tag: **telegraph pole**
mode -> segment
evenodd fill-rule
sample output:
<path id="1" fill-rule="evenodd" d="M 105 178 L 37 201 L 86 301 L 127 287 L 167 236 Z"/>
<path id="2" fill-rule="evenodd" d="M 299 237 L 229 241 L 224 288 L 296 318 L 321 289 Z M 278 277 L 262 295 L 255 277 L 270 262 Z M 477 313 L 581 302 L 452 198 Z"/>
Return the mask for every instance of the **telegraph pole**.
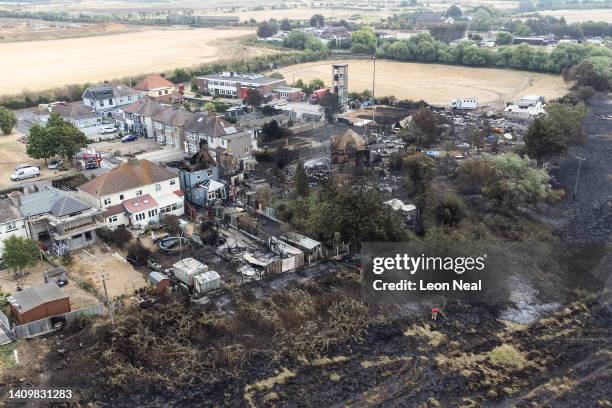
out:
<path id="1" fill-rule="evenodd" d="M 113 301 L 109 300 L 107 289 L 106 280 L 106 275 L 103 273 L 102 275 L 103 285 L 107 306 L 109 309 L 109 313 L 112 325 L 115 327 L 113 308 L 112 302 Z"/>
<path id="2" fill-rule="evenodd" d="M 374 54 L 372 57 L 373 64 L 373 68 L 372 89 L 372 118 L 373 124 L 374 126 L 375 118 L 375 86 L 376 66 L 376 58 Z"/>
<path id="3" fill-rule="evenodd" d="M 577 171 L 577 174 L 574 189 L 573 195 L 573 199 L 575 199 L 577 194 L 577 190 L 579 181 L 579 178 L 581 167 L 582 162 L 586 160 L 586 158 L 582 158 L 577 156 L 574 157 L 577 159 L 578 159 L 579 163 Z"/>

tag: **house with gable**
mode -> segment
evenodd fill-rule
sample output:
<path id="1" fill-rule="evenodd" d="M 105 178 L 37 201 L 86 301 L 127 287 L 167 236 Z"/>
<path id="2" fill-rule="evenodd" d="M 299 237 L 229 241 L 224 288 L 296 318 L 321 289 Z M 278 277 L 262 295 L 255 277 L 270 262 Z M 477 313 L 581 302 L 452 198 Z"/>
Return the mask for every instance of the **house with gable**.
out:
<path id="1" fill-rule="evenodd" d="M 128 105 L 144 96 L 144 93 L 122 84 L 105 84 L 100 86 L 90 87 L 85 90 L 82 97 L 84 105 L 90 107 L 96 112 L 104 113 L 109 115 L 118 108 Z"/>
<path id="2" fill-rule="evenodd" d="M 161 220 L 165 214 L 170 214 L 180 216 L 184 214 L 184 202 L 183 193 L 180 188 L 179 176 L 163 167 L 146 160 L 129 159 L 127 162 L 83 184 L 77 188 L 80 199 L 104 211 L 105 223 L 107 227 L 114 228 L 120 225 L 131 226 L 135 228 L 141 228 L 150 223 L 155 223 Z"/>

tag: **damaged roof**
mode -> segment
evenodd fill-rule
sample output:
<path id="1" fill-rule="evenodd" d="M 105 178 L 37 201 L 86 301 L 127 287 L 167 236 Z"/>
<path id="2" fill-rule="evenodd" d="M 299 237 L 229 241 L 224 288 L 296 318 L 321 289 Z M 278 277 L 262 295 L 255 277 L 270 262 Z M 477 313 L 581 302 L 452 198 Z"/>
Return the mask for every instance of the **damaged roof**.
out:
<path id="1" fill-rule="evenodd" d="M 69 294 L 66 293 L 54 283 L 45 283 L 27 288 L 14 294 L 6 299 L 12 304 L 22 313 L 26 312 L 49 302 L 62 299 L 69 298 Z"/>

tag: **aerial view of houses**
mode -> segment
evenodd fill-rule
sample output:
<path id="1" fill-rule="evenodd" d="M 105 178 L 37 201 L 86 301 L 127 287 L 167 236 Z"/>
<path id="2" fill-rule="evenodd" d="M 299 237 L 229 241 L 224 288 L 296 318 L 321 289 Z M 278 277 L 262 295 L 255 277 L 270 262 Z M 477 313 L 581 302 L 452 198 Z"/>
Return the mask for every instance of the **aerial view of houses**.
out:
<path id="1" fill-rule="evenodd" d="M 55 1 L 0 4 L 0 63 L 10 60 L 0 98 L 0 377 L 0 406 L 176 407 L 461 407 L 610 407 L 610 286 L 612 271 L 612 18 L 605 1 L 556 1 L 424 3 L 419 1 L 274 3 L 114 2 Z M 30 81 L 22 84 L 14 68 Z"/>

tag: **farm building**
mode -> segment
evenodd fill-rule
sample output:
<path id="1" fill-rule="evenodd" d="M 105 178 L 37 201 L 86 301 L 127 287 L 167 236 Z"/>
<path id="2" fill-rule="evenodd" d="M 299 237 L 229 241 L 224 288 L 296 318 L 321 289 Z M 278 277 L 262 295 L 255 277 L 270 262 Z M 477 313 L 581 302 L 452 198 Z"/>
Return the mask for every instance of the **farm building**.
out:
<path id="1" fill-rule="evenodd" d="M 148 280 L 151 285 L 156 293 L 162 293 L 166 291 L 171 285 L 170 279 L 166 276 L 159 272 L 153 270 L 148 276 Z"/>
<path id="2" fill-rule="evenodd" d="M 66 293 L 54 283 L 45 283 L 25 289 L 7 298 L 10 305 L 11 314 L 21 325 L 30 322 L 66 313 L 71 311 L 69 296 L 70 295 Z"/>

